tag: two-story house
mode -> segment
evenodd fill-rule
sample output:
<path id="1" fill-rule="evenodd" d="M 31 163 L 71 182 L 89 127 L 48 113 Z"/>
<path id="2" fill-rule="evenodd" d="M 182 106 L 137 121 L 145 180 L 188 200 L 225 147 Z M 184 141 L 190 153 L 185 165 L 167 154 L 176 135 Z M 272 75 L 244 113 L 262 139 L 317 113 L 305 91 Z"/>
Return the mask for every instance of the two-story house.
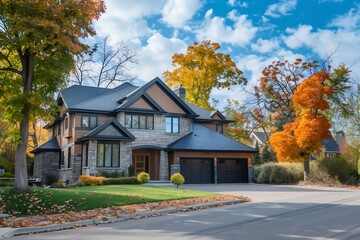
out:
<path id="1" fill-rule="evenodd" d="M 35 149 L 34 177 L 41 178 L 44 185 L 49 176 L 58 178 L 70 182 L 75 182 L 80 175 L 97 175 L 98 171 L 118 171 L 128 175 L 129 166 L 133 166 L 136 174 L 142 171 L 148 172 L 153 180 L 168 180 L 170 175 L 179 171 L 185 178 L 187 183 L 207 183 L 248 182 L 252 175 L 248 173 L 251 168 L 251 156 L 256 150 L 250 147 L 225 136 L 227 123 L 232 122 L 218 111 L 212 112 L 185 101 L 186 89 L 182 87 L 174 91 L 169 88 L 158 77 L 139 88 L 129 83 L 125 83 L 115 88 L 110 89 L 82 86 L 72 86 L 59 93 L 58 101 L 61 111 L 51 124 L 47 125 L 51 140 Z"/>

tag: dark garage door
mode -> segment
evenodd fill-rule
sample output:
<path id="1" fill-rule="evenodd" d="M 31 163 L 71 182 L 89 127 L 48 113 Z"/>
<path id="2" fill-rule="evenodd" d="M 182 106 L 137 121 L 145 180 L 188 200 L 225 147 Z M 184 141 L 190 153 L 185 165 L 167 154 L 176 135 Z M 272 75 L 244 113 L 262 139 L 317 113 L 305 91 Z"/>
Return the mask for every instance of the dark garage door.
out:
<path id="1" fill-rule="evenodd" d="M 181 159 L 180 164 L 180 173 L 184 176 L 185 180 L 185 183 L 189 184 L 208 183 L 213 183 L 213 159 L 208 159 L 184 158 L 186 159 Z"/>
<path id="2" fill-rule="evenodd" d="M 217 172 L 218 170 L 218 183 L 248 183 L 248 168 L 247 159 L 218 159 Z"/>

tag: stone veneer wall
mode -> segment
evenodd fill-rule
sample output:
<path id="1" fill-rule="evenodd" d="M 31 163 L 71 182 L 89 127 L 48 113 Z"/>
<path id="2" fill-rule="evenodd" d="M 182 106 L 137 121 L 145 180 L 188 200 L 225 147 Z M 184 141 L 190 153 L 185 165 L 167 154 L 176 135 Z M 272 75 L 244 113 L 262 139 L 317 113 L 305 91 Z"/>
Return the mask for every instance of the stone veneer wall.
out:
<path id="1" fill-rule="evenodd" d="M 129 152 L 130 164 L 132 159 L 131 154 L 132 152 L 131 147 L 146 145 L 151 145 L 163 148 L 165 148 L 171 143 L 186 135 L 192 131 L 192 119 L 180 117 L 180 134 L 165 133 L 165 115 L 154 115 L 154 130 L 138 129 L 128 129 L 135 137 L 135 141 L 131 142 L 131 146 Z M 160 180 L 168 180 L 169 176 L 168 153 L 164 151 L 160 151 L 160 165 L 159 174 Z M 117 120 L 125 127 L 125 113 L 119 113 L 117 116 Z"/>
<path id="2" fill-rule="evenodd" d="M 34 161 L 34 170 L 33 177 L 42 179 L 41 180 L 41 184 L 43 185 L 48 184 L 47 179 L 49 176 L 53 176 L 58 178 L 59 158 L 59 152 L 40 152 L 35 154 Z"/>

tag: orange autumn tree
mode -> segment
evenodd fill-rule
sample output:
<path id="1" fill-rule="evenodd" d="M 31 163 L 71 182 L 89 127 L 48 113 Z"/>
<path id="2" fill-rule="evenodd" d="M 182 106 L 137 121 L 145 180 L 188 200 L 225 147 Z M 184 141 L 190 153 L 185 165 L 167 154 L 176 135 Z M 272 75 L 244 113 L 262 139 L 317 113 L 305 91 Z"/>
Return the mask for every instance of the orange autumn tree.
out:
<path id="1" fill-rule="evenodd" d="M 304 178 L 306 178 L 310 171 L 309 166 L 309 162 L 310 154 L 322 147 L 322 140 L 330 138 L 330 134 L 329 129 L 331 126 L 328 120 L 324 115 L 324 111 L 330 108 L 327 98 L 332 96 L 332 86 L 327 86 L 327 82 L 329 75 L 323 71 L 314 74 L 309 78 L 305 80 L 299 85 L 292 98 L 294 106 L 297 112 L 297 116 L 294 122 L 288 123 L 284 125 L 284 130 L 275 133 L 270 136 L 270 142 L 277 156 L 278 161 L 283 162 L 300 161 L 304 161 Z"/>

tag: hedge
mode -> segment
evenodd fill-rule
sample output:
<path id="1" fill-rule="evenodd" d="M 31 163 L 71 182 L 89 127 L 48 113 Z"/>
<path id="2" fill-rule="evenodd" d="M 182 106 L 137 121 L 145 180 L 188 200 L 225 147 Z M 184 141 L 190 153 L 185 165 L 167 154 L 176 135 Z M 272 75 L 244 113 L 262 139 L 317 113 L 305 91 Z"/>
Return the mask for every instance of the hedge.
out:
<path id="1" fill-rule="evenodd" d="M 119 178 L 105 178 L 100 181 L 101 185 L 123 185 L 121 184 L 131 185 L 140 184 L 136 177 L 121 177 Z"/>
<path id="2" fill-rule="evenodd" d="M 254 181 L 257 183 L 268 183 L 279 184 L 292 183 L 296 183 L 303 179 L 303 163 L 267 163 L 259 166 L 254 166 Z"/>

